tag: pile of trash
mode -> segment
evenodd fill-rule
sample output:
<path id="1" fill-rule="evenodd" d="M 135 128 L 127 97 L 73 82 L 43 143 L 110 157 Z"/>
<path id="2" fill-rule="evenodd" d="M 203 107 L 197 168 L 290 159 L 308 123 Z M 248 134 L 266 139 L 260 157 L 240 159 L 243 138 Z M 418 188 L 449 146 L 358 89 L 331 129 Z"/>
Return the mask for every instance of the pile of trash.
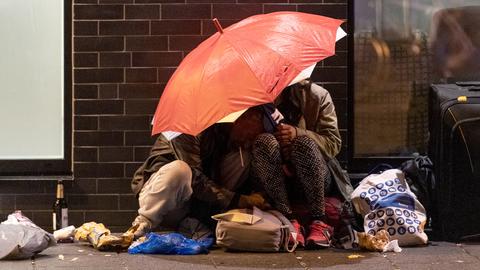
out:
<path id="1" fill-rule="evenodd" d="M 0 259 L 8 260 L 23 259 L 29 258 L 58 243 L 63 243 L 84 242 L 88 243 L 96 249 L 102 251 L 124 251 L 128 249 L 128 253 L 133 254 L 166 254 L 191 255 L 207 253 L 213 244 L 214 240 L 211 233 L 205 233 L 198 236 L 198 231 L 191 234 L 196 240 L 187 237 L 179 233 L 168 233 L 164 234 L 150 233 L 134 242 L 134 233 L 138 226 L 133 226 L 126 232 L 118 236 L 111 234 L 110 230 L 101 223 L 91 222 L 85 223 L 79 227 L 69 226 L 56 231 L 52 234 L 42 229 L 36 225 L 19 211 L 16 211 L 9 215 L 7 220 L 0 224 L 0 255 Z M 193 224 L 191 219 L 187 219 L 184 223 Z"/>
<path id="2" fill-rule="evenodd" d="M 51 246 L 56 245 L 56 242 L 53 235 L 47 232 L 36 225 L 29 219 L 23 215 L 20 210 L 8 215 L 8 219 L 0 224 L 0 259 L 22 259 L 29 258 L 38 253 Z"/>

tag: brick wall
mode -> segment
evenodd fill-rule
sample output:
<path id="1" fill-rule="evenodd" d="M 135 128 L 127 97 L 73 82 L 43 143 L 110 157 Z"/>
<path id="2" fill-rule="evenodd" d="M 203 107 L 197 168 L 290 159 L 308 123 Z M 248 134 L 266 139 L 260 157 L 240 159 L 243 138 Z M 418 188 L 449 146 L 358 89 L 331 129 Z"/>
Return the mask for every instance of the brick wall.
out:
<path id="1" fill-rule="evenodd" d="M 73 24 L 74 30 L 74 169 L 75 181 L 65 184 L 70 213 L 70 223 L 78 226 L 87 221 L 103 222 L 115 232 L 125 229 L 135 216 L 138 205 L 130 189 L 130 179 L 136 169 L 147 156 L 154 139 L 150 137 L 150 121 L 164 86 L 183 57 L 199 43 L 215 31 L 210 18 L 217 17 L 224 27 L 251 15 L 283 10 L 307 12 L 345 19 L 347 15 L 347 5 L 345 0 L 267 0 L 263 1 L 255 0 L 74 0 Z M 55 181 L 0 181 L 0 216 L 1 220 L 14 209 L 21 209 L 38 224 L 46 228 L 51 226 L 51 206 L 54 199 Z M 337 43 L 337 55 L 318 64 L 312 78 L 330 90 L 336 106 L 343 138 L 346 142 L 347 76 L 346 39 Z M 345 146 L 339 159 L 345 160 Z"/>

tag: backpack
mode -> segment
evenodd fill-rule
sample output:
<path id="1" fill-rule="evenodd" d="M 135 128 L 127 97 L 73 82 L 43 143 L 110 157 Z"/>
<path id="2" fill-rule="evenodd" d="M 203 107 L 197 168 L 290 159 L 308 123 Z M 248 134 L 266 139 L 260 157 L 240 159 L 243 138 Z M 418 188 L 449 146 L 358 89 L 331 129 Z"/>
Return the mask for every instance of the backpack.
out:
<path id="1" fill-rule="evenodd" d="M 298 243 L 293 244 L 293 246 L 289 246 L 289 238 L 296 239 L 295 229 L 288 219 L 279 212 L 274 210 L 263 211 L 255 207 L 252 209 L 234 209 L 224 213 L 212 216 L 213 219 L 217 220 L 216 233 L 216 242 L 218 246 L 230 250 L 262 252 L 277 252 L 282 250 L 290 252 L 294 251 Z"/>
<path id="2" fill-rule="evenodd" d="M 400 169 L 404 172 L 406 180 L 409 186 L 411 191 L 416 195 L 421 204 L 425 207 L 427 214 L 427 228 L 430 224 L 431 211 L 433 210 L 432 192 L 435 186 L 435 178 L 433 170 L 433 163 L 427 156 L 423 156 L 417 155 L 412 159 L 405 162 L 401 164 Z"/>
<path id="3" fill-rule="evenodd" d="M 334 228 L 334 234 L 332 238 L 332 246 L 339 248 L 352 248 L 351 244 L 356 242 L 353 230 L 358 231 L 364 231 L 361 225 L 363 222 L 363 218 L 355 212 L 354 208 L 350 200 L 346 200 L 342 201 L 342 200 L 336 197 L 325 197 L 325 216 L 327 224 L 328 224 Z"/>

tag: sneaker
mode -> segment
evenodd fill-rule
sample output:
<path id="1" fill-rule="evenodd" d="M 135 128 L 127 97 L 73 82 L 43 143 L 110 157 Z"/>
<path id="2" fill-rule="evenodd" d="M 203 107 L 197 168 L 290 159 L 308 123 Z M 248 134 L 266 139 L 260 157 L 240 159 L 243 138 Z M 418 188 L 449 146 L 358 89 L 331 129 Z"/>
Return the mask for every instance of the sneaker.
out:
<path id="1" fill-rule="evenodd" d="M 134 239 L 137 239 L 143 236 L 152 230 L 152 225 L 150 221 L 146 218 L 140 215 L 136 217 L 136 218 L 132 223 L 132 227 L 136 226 L 138 225 L 137 229 L 134 232 Z"/>
<path id="2" fill-rule="evenodd" d="M 294 219 L 290 221 L 295 229 L 295 233 L 296 231 L 297 235 L 296 239 L 298 243 L 297 247 L 305 247 L 304 229 L 299 223 L 297 220 Z M 289 245 L 293 246 L 294 244 L 293 238 L 291 236 L 289 240 Z"/>
<path id="3" fill-rule="evenodd" d="M 315 248 L 326 248 L 330 246 L 331 237 L 333 234 L 333 227 L 330 226 L 323 222 L 319 220 L 314 220 L 309 227 L 310 228 L 310 232 L 308 237 L 307 238 L 307 243 L 308 247 Z"/>

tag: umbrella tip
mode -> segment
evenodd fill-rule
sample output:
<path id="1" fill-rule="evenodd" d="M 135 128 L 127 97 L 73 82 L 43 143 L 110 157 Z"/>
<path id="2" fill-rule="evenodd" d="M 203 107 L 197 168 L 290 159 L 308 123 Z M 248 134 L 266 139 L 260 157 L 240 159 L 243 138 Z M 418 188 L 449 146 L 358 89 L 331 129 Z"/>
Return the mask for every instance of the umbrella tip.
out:
<path id="1" fill-rule="evenodd" d="M 213 22 L 219 33 L 220 31 L 221 35 L 223 33 L 223 29 L 220 23 L 216 17 L 215 19 L 214 17 Z"/>

